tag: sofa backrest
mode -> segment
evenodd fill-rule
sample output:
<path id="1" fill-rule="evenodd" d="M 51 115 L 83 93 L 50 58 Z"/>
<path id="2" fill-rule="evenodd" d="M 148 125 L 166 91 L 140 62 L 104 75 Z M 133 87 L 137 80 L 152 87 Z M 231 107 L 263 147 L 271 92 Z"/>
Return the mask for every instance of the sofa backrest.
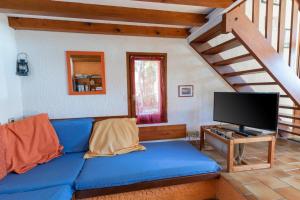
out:
<path id="1" fill-rule="evenodd" d="M 60 142 L 60 144 L 64 146 L 63 152 L 66 153 L 80 152 L 84 152 L 88 150 L 89 142 L 89 140 L 92 130 L 94 118 L 83 118 L 81 119 L 77 119 L 55 120 L 51 120 L 51 122 L 59 138 Z"/>

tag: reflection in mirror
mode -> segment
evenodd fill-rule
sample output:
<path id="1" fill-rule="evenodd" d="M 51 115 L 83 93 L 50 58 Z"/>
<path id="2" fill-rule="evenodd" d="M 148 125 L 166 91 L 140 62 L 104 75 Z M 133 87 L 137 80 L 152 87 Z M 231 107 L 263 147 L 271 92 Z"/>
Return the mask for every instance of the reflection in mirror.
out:
<path id="1" fill-rule="evenodd" d="M 71 51 L 67 51 L 68 78 L 69 80 L 69 95 L 84 95 L 101 94 L 105 94 L 106 91 L 105 86 L 105 75 L 104 52 L 85 52 Z"/>

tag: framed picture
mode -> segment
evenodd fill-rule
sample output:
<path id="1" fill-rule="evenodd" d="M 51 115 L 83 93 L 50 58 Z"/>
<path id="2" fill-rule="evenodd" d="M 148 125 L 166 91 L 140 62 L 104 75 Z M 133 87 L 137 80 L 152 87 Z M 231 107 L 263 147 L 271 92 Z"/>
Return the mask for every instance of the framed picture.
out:
<path id="1" fill-rule="evenodd" d="M 192 97 L 194 96 L 193 85 L 179 85 L 178 88 L 178 97 Z"/>

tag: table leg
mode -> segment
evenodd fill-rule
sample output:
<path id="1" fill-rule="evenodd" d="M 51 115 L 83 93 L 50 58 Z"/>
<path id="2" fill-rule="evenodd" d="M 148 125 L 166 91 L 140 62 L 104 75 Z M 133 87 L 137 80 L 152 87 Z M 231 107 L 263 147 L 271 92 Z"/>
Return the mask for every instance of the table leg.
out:
<path id="1" fill-rule="evenodd" d="M 228 172 L 232 172 L 233 171 L 234 161 L 234 144 L 232 140 L 230 140 L 228 144 L 227 160 L 227 170 Z"/>
<path id="2" fill-rule="evenodd" d="M 272 139 L 269 143 L 268 150 L 268 162 L 270 165 L 270 167 L 272 167 L 274 162 L 275 146 L 276 141 L 275 137 L 272 137 Z"/>
<path id="3" fill-rule="evenodd" d="M 203 127 L 200 127 L 200 150 L 203 150 L 204 148 L 205 142 L 204 138 L 205 136 L 205 132 Z"/>

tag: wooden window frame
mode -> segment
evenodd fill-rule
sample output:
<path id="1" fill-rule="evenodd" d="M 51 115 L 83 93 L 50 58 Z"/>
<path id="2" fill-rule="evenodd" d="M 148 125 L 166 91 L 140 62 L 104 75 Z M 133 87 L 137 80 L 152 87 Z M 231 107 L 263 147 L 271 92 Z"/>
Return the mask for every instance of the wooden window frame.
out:
<path id="1" fill-rule="evenodd" d="M 138 52 L 128 52 L 126 53 L 127 63 L 127 86 L 128 106 L 128 116 L 134 118 L 136 118 L 135 105 L 135 101 L 132 95 L 133 94 L 132 90 L 134 82 L 131 79 L 131 68 L 130 57 L 133 56 L 143 56 L 148 57 L 146 56 L 153 57 L 157 56 L 159 57 L 163 57 L 163 63 L 162 67 L 164 68 L 164 73 L 162 76 L 165 87 L 165 94 L 163 99 L 162 100 L 163 108 L 162 113 L 163 111 L 164 118 L 160 123 L 168 123 L 167 100 L 167 53 L 158 53 Z M 152 124 L 156 124 L 158 123 L 154 123 Z"/>
<path id="2" fill-rule="evenodd" d="M 66 51 L 66 56 L 68 83 L 68 94 L 71 95 L 93 95 L 106 94 L 106 80 L 105 63 L 104 52 L 100 52 L 84 51 Z M 99 91 L 95 91 L 79 92 L 74 91 L 73 82 L 71 71 L 71 57 L 75 55 L 84 55 L 99 56 L 101 59 L 101 63 L 100 68 L 102 72 L 102 78 L 103 90 Z"/>

